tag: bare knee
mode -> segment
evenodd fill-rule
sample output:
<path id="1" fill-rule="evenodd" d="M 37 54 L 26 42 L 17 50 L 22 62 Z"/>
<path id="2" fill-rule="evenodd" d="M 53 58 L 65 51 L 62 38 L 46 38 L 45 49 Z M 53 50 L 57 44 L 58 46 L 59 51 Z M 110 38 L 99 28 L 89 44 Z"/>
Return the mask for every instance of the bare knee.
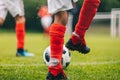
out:
<path id="1" fill-rule="evenodd" d="M 23 16 L 16 16 L 15 19 L 16 23 L 26 22 L 25 21 L 25 17 Z"/>
<path id="2" fill-rule="evenodd" d="M 0 26 L 2 26 L 4 22 L 4 21 L 1 17 L 0 19 Z"/>
<path id="3" fill-rule="evenodd" d="M 67 11 L 62 11 L 60 12 L 59 12 L 55 14 L 55 18 L 54 23 L 63 24 L 61 25 L 66 25 L 68 20 L 68 15 Z"/>

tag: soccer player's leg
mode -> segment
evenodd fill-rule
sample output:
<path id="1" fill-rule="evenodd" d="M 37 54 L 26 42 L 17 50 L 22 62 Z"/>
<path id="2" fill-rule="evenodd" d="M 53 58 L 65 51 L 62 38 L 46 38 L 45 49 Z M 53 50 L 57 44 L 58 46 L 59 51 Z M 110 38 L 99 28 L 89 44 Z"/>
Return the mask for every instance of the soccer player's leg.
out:
<path id="1" fill-rule="evenodd" d="M 84 0 L 81 11 L 80 12 L 79 19 L 75 27 L 75 30 L 72 35 L 70 39 L 71 40 L 68 40 L 67 44 L 66 42 L 66 47 L 71 50 L 76 50 L 84 54 L 85 54 L 90 52 L 90 48 L 88 47 L 87 47 L 85 39 L 84 39 L 86 31 L 89 27 L 92 21 L 92 20 L 96 13 L 98 7 L 100 3 L 100 0 Z"/>
<path id="2" fill-rule="evenodd" d="M 17 16 L 15 17 L 16 21 L 16 27 L 15 32 L 16 30 L 17 44 L 17 49 L 16 56 L 35 56 L 33 54 L 28 52 L 24 50 L 24 44 L 25 40 L 24 42 L 25 38 L 25 20 L 24 16 Z"/>
<path id="3" fill-rule="evenodd" d="M 68 80 L 63 70 L 61 62 L 62 60 L 62 55 L 64 40 L 64 36 L 66 28 L 65 26 L 67 21 L 67 13 L 66 11 L 62 11 L 55 14 L 55 20 L 53 24 L 51 25 L 50 30 L 50 34 L 49 32 L 50 36 L 50 48 L 51 52 L 50 55 L 51 53 L 50 57 L 49 70 L 47 75 L 46 80 Z"/>
<path id="4" fill-rule="evenodd" d="M 24 7 L 23 0 L 12 0 L 14 1 L 7 0 L 6 3 L 7 8 L 8 10 L 15 19 L 16 23 L 15 29 L 16 33 L 17 41 L 17 49 L 16 56 L 33 56 L 35 55 L 24 50 L 24 44 L 25 40 L 24 42 L 25 36 L 25 22 L 24 11 Z"/>
<path id="5" fill-rule="evenodd" d="M 72 4 L 70 0 L 57 0 L 53 1 L 51 0 L 51 1 L 49 0 L 48 3 L 48 9 L 50 13 L 54 15 L 54 21 L 52 25 L 51 24 L 49 33 L 50 37 L 50 51 L 51 49 L 50 57 L 50 61 L 48 69 L 48 73 L 46 79 L 47 80 L 68 80 L 68 79 L 62 67 L 61 61 L 62 59 L 62 55 L 64 40 L 64 36 L 66 28 L 67 27 L 65 27 L 68 20 L 68 14 L 66 10 L 68 10 L 72 8 Z M 65 4 L 67 3 L 68 5 Z"/>

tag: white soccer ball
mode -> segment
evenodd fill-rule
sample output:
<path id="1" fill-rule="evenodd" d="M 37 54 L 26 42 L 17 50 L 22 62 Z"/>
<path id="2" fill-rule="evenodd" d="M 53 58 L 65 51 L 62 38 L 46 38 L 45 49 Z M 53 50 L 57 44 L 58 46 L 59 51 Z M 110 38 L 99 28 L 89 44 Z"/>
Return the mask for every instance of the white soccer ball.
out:
<path id="1" fill-rule="evenodd" d="M 62 60 L 62 65 L 63 69 L 66 69 L 70 63 L 71 57 L 69 50 L 64 46 L 63 47 Z M 49 65 L 50 57 L 50 46 L 49 46 L 44 50 L 43 57 L 44 61 L 47 66 Z"/>

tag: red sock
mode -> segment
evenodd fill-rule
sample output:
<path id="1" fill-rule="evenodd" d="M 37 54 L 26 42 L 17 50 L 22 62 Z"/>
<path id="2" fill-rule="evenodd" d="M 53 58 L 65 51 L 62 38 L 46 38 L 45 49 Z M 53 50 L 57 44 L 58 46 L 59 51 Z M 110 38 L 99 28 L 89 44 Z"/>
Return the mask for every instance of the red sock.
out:
<path id="1" fill-rule="evenodd" d="M 75 45 L 79 44 L 81 41 L 85 46 L 86 44 L 86 43 L 84 39 L 85 33 L 87 31 L 83 30 L 79 30 L 78 28 L 80 35 L 76 34 L 76 32 L 73 32 L 71 39 L 72 39 L 72 43 Z M 78 31 L 77 30 L 77 32 L 78 32 Z"/>
<path id="2" fill-rule="evenodd" d="M 66 29 L 65 26 L 58 24 L 52 24 L 50 28 L 50 34 L 49 32 L 50 36 L 50 46 L 51 52 L 50 59 L 49 72 L 50 72 L 55 76 L 56 76 L 61 72 L 62 68 L 61 59 L 62 59 L 62 55 L 64 40 L 64 34 Z M 55 62 L 58 61 L 56 65 L 52 65 L 55 64 L 52 62 Z"/>
<path id="3" fill-rule="evenodd" d="M 83 5 L 80 12 L 78 23 L 76 25 L 74 33 L 78 35 L 79 36 L 77 36 L 73 34 L 72 37 L 72 42 L 75 44 L 77 44 L 81 42 L 82 40 L 85 45 L 86 45 L 85 41 L 84 40 L 85 33 L 86 31 L 89 27 L 93 19 L 93 18 L 95 15 L 97 11 L 98 5 L 99 7 L 100 0 L 84 0 Z"/>
<path id="4" fill-rule="evenodd" d="M 25 23 L 16 23 L 16 30 L 15 28 L 16 32 L 17 42 L 17 49 L 23 49 L 24 48 L 24 44 L 25 32 Z"/>

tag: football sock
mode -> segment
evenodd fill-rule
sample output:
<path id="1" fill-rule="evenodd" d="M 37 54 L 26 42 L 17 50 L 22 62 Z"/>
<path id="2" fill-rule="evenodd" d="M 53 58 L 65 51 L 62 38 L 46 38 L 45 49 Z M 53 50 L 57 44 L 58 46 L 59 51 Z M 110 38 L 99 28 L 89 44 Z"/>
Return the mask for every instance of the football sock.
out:
<path id="1" fill-rule="evenodd" d="M 17 43 L 17 49 L 24 49 L 24 44 L 25 32 L 25 23 L 16 23 L 16 27 L 15 32 L 16 30 Z"/>
<path id="2" fill-rule="evenodd" d="M 61 63 L 62 55 L 64 40 L 64 35 L 66 28 L 65 26 L 58 24 L 52 24 L 50 28 L 50 33 L 49 31 L 50 37 L 50 51 L 51 49 L 50 57 L 49 72 L 50 72 L 55 76 L 57 76 L 62 70 L 62 64 Z"/>
<path id="3" fill-rule="evenodd" d="M 100 3 L 100 0 L 84 0 L 83 5 L 80 12 L 79 19 L 75 27 L 75 31 L 73 33 L 71 38 L 73 43 L 73 44 L 77 44 L 81 42 L 85 45 L 86 45 L 84 38 L 86 30 L 88 29 L 91 23 L 93 18 L 95 15 L 97 11 L 97 9 Z"/>
<path id="4" fill-rule="evenodd" d="M 22 49 L 17 49 L 18 54 L 19 53 L 23 53 L 25 51 Z"/>

